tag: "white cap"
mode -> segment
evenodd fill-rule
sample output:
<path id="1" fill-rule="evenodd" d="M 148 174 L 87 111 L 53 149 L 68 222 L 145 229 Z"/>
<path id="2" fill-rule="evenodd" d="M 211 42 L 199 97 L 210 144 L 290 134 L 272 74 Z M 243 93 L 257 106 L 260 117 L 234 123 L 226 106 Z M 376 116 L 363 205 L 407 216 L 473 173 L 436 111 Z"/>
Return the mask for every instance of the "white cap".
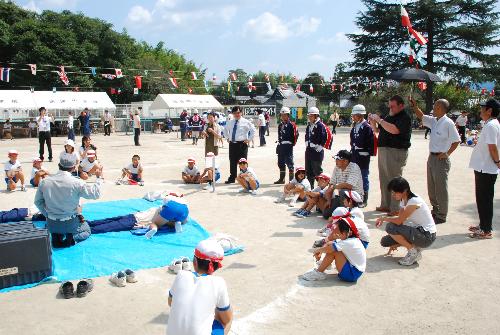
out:
<path id="1" fill-rule="evenodd" d="M 353 106 L 351 113 L 351 115 L 365 115 L 366 113 L 366 109 L 364 105 L 360 104 Z"/>
<path id="2" fill-rule="evenodd" d="M 44 161 L 40 158 L 38 157 L 34 157 L 36 158 L 33 158 L 32 162 L 34 163 L 37 162 L 42 162 Z"/>
<path id="3" fill-rule="evenodd" d="M 316 107 L 312 107 L 308 109 L 308 113 L 306 114 L 311 115 L 319 115 L 320 113 L 319 109 Z"/>
<path id="4" fill-rule="evenodd" d="M 17 150 L 13 149 L 12 149 L 8 151 L 8 155 L 17 155 L 19 154 Z"/>
<path id="5" fill-rule="evenodd" d="M 200 258 L 210 260 L 219 260 L 223 258 L 224 256 L 224 251 L 220 244 L 215 240 L 213 239 L 208 239 L 200 241 L 196 247 L 196 250 L 200 253 L 195 253 L 199 259 Z M 201 253 L 203 255 L 207 257 L 199 257 Z"/>
<path id="6" fill-rule="evenodd" d="M 206 155 L 206 157 L 213 157 L 214 155 L 214 153 L 212 152 L 208 152 Z"/>
<path id="7" fill-rule="evenodd" d="M 281 114 L 290 114 L 290 108 L 286 107 L 282 107 L 280 113 Z"/>
<path id="8" fill-rule="evenodd" d="M 191 162 L 194 163 L 197 161 L 192 157 L 189 157 L 187 161 L 189 163 Z"/>
<path id="9" fill-rule="evenodd" d="M 74 141 L 70 139 L 66 139 L 64 143 L 64 145 L 69 145 L 74 148 L 75 148 L 75 145 Z"/>
<path id="10" fill-rule="evenodd" d="M 343 207 L 337 207 L 333 212 L 331 218 L 332 216 L 333 221 L 331 222 L 334 223 L 336 222 L 347 215 L 348 215 L 349 211 L 347 208 Z"/>
<path id="11" fill-rule="evenodd" d="M 358 192 L 350 190 L 345 190 L 344 192 L 346 196 L 355 202 L 358 203 L 362 202 L 363 200 L 361 196 Z"/>
<path id="12" fill-rule="evenodd" d="M 96 154 L 95 150 L 88 150 L 86 156 L 89 157 L 95 157 L 96 155 Z"/>

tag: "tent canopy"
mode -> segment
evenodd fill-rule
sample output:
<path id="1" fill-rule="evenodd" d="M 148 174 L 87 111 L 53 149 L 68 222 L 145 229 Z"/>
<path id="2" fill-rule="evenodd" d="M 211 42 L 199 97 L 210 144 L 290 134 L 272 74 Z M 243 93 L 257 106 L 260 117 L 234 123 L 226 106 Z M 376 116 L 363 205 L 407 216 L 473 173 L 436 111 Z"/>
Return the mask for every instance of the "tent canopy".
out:
<path id="1" fill-rule="evenodd" d="M 192 108 L 207 109 L 221 109 L 224 107 L 211 95 L 203 95 L 181 94 L 159 94 L 150 106 L 150 110 L 166 109 L 173 108 L 183 108 L 188 109 Z"/>
<path id="2" fill-rule="evenodd" d="M 27 110 L 36 109 L 36 104 L 33 96 L 29 90 L 0 90 L 0 110 L 7 110 L 5 109 L 14 110 Z"/>

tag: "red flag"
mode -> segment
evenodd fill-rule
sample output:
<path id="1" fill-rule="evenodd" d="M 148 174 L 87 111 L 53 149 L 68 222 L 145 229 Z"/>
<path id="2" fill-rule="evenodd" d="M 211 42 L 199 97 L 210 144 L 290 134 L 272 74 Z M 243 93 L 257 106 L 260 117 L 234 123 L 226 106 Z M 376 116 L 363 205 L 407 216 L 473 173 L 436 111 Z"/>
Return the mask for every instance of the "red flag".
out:
<path id="1" fill-rule="evenodd" d="M 481 92 L 481 96 L 482 95 L 486 94 L 486 88 L 482 88 Z"/>
<path id="2" fill-rule="evenodd" d="M 198 79 L 197 76 L 196 72 L 191 72 L 192 81 L 193 80 L 197 80 Z"/>
<path id="3" fill-rule="evenodd" d="M 401 6 L 401 13 L 402 25 L 409 28 L 411 27 L 411 23 L 407 12 L 403 6 Z"/>
<path id="4" fill-rule="evenodd" d="M 115 70 L 116 78 L 121 78 L 123 77 L 123 73 L 122 73 L 121 69 L 116 68 Z"/>
<path id="5" fill-rule="evenodd" d="M 490 95 L 490 96 L 494 97 L 492 96 L 495 96 L 495 91 L 496 90 L 492 89 Z"/>
<path id="6" fill-rule="evenodd" d="M 410 32 L 415 38 L 420 45 L 425 45 L 428 41 L 422 34 L 415 30 L 411 27 L 409 29 Z"/>
<path id="7" fill-rule="evenodd" d="M 336 90 L 336 84 L 335 83 L 331 84 L 332 93 L 333 92 Z"/>
<path id="8" fill-rule="evenodd" d="M 427 85 L 426 82 L 418 82 L 418 84 L 417 84 L 419 89 L 422 91 L 426 90 L 427 89 Z"/>
<path id="9" fill-rule="evenodd" d="M 174 87 L 174 88 L 178 88 L 178 85 L 176 79 L 172 77 L 170 77 L 169 80 Z"/>
<path id="10" fill-rule="evenodd" d="M 193 92 L 192 88 L 188 88 L 188 93 L 190 94 L 194 93 Z"/>
<path id="11" fill-rule="evenodd" d="M 110 88 L 110 94 L 112 95 L 116 94 L 116 89 L 112 88 Z"/>
<path id="12" fill-rule="evenodd" d="M 136 76 L 134 77 L 135 81 L 135 84 L 136 88 L 141 89 L 142 89 L 142 77 L 140 76 Z"/>
<path id="13" fill-rule="evenodd" d="M 169 72 L 170 76 L 174 76 L 174 73 L 172 69 L 170 69 Z"/>

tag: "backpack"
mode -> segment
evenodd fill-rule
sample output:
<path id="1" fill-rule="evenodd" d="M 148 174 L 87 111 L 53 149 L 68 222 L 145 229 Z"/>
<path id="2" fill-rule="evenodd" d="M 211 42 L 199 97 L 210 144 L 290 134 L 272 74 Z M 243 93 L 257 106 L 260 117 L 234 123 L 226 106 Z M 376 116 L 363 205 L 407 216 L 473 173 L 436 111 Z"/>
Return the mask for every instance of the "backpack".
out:
<path id="1" fill-rule="evenodd" d="M 295 146 L 299 137 L 299 133 L 298 128 L 296 124 L 297 123 L 292 122 L 291 123 L 293 127 L 294 132 L 293 133 L 294 138 L 293 141 L 293 146 Z"/>
<path id="2" fill-rule="evenodd" d="M 325 128 L 327 134 L 325 142 L 323 144 L 324 149 L 331 150 L 333 142 L 333 135 L 330 128 L 327 126 L 321 121 L 321 122 Z"/>

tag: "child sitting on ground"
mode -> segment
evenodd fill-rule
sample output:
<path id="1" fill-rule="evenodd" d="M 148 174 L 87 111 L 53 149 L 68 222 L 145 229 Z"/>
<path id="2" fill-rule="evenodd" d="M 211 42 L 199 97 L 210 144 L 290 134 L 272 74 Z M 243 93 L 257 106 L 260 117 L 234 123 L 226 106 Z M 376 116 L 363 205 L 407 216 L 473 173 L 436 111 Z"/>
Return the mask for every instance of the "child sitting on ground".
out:
<path id="1" fill-rule="evenodd" d="M 136 154 L 132 156 L 132 163 L 130 164 L 126 167 L 122 169 L 122 173 L 121 178 L 119 178 L 116 182 L 117 186 L 123 183 L 123 179 L 126 177 L 131 181 L 141 186 L 144 186 L 143 178 L 143 168 L 140 162 L 140 156 Z"/>
<path id="2" fill-rule="evenodd" d="M 73 156 L 77 163 L 76 166 L 79 166 L 80 161 L 80 157 L 79 153 L 75 151 L 75 144 L 73 140 L 69 139 L 66 139 L 64 143 L 64 149 L 65 150 L 60 153 L 60 159 L 63 155 L 72 156 Z M 78 176 L 78 171 L 71 172 L 74 176 Z"/>
<path id="3" fill-rule="evenodd" d="M 49 175 L 48 171 L 42 166 L 42 160 L 39 158 L 35 158 L 33 161 L 33 167 L 31 172 L 30 183 L 33 187 L 38 187 L 40 181 Z"/>
<path id="4" fill-rule="evenodd" d="M 243 187 L 239 192 L 241 193 L 248 192 L 253 195 L 257 195 L 257 189 L 259 188 L 260 184 L 258 180 L 257 176 L 253 169 L 248 166 L 248 162 L 246 158 L 241 158 L 238 162 L 240 172 L 236 179 L 236 181 Z"/>
<path id="5" fill-rule="evenodd" d="M 313 249 L 314 256 L 317 261 L 321 260 L 321 255 L 325 254 L 318 268 L 309 271 L 302 275 L 300 279 L 311 281 L 325 280 L 328 276 L 323 272 L 334 262 L 337 270 L 339 279 L 348 282 L 356 282 L 366 269 L 366 250 L 359 237 L 359 233 L 353 221 L 343 218 L 338 221 L 332 233 L 335 240 L 326 242 L 324 246 Z"/>
<path id="6" fill-rule="evenodd" d="M 182 172 L 182 178 L 185 184 L 196 184 L 200 182 L 200 173 L 196 165 L 196 162 L 194 158 L 190 157 L 187 162 L 188 162 L 188 164 L 184 169 Z"/>
<path id="7" fill-rule="evenodd" d="M 93 150 L 95 154 L 97 150 L 97 148 L 91 142 L 91 141 L 90 137 L 87 136 L 83 136 L 82 139 L 82 145 L 79 150 L 79 153 L 80 159 L 84 159 L 89 150 Z"/>
<path id="8" fill-rule="evenodd" d="M 324 196 L 325 191 L 329 188 L 330 177 L 327 173 L 322 173 L 315 178 L 318 182 L 318 186 L 311 191 L 306 191 L 306 201 L 302 207 L 293 214 L 298 217 L 303 218 L 310 216 L 312 210 L 315 206 L 321 213 L 328 205 L 328 201 Z"/>
<path id="9" fill-rule="evenodd" d="M 8 156 L 9 160 L 5 164 L 4 168 L 5 174 L 5 181 L 7 185 L 7 191 L 15 191 L 17 182 L 20 181 L 21 185 L 21 190 L 26 192 L 24 176 L 22 169 L 21 163 L 18 159 L 18 150 L 8 150 Z"/>
<path id="10" fill-rule="evenodd" d="M 363 199 L 358 192 L 350 190 L 346 190 L 344 191 L 345 195 L 343 202 L 344 206 L 349 209 L 351 215 L 361 218 L 364 222 L 364 215 L 361 208 L 358 206 L 363 203 Z"/>
<path id="11" fill-rule="evenodd" d="M 102 167 L 96 159 L 96 154 L 94 150 L 87 150 L 85 158 L 84 157 L 80 163 L 79 170 L 79 175 L 81 179 L 86 180 L 90 177 L 94 175 L 98 169 L 102 169 Z M 103 178 L 102 174 L 100 178 Z"/>
<path id="12" fill-rule="evenodd" d="M 215 182 L 216 182 L 221 178 L 221 174 L 220 173 L 216 161 L 215 164 L 215 169 L 213 166 L 213 161 L 215 158 L 215 156 L 213 152 L 208 152 L 205 161 L 206 167 L 201 175 L 200 179 L 200 183 L 201 187 L 204 183 L 208 183 L 202 188 L 206 190 L 209 189 L 211 185 L 212 187 L 212 183 L 214 180 L 214 169 L 215 171 Z"/>
<path id="13" fill-rule="evenodd" d="M 275 200 L 275 203 L 280 203 L 285 201 L 287 197 L 292 196 L 292 199 L 288 206 L 292 207 L 295 206 L 297 200 L 305 200 L 306 192 L 311 191 L 311 187 L 310 183 L 306 177 L 306 170 L 302 167 L 297 167 L 295 173 L 295 178 L 290 181 L 289 183 L 284 186 L 283 193 L 279 199 Z"/>

